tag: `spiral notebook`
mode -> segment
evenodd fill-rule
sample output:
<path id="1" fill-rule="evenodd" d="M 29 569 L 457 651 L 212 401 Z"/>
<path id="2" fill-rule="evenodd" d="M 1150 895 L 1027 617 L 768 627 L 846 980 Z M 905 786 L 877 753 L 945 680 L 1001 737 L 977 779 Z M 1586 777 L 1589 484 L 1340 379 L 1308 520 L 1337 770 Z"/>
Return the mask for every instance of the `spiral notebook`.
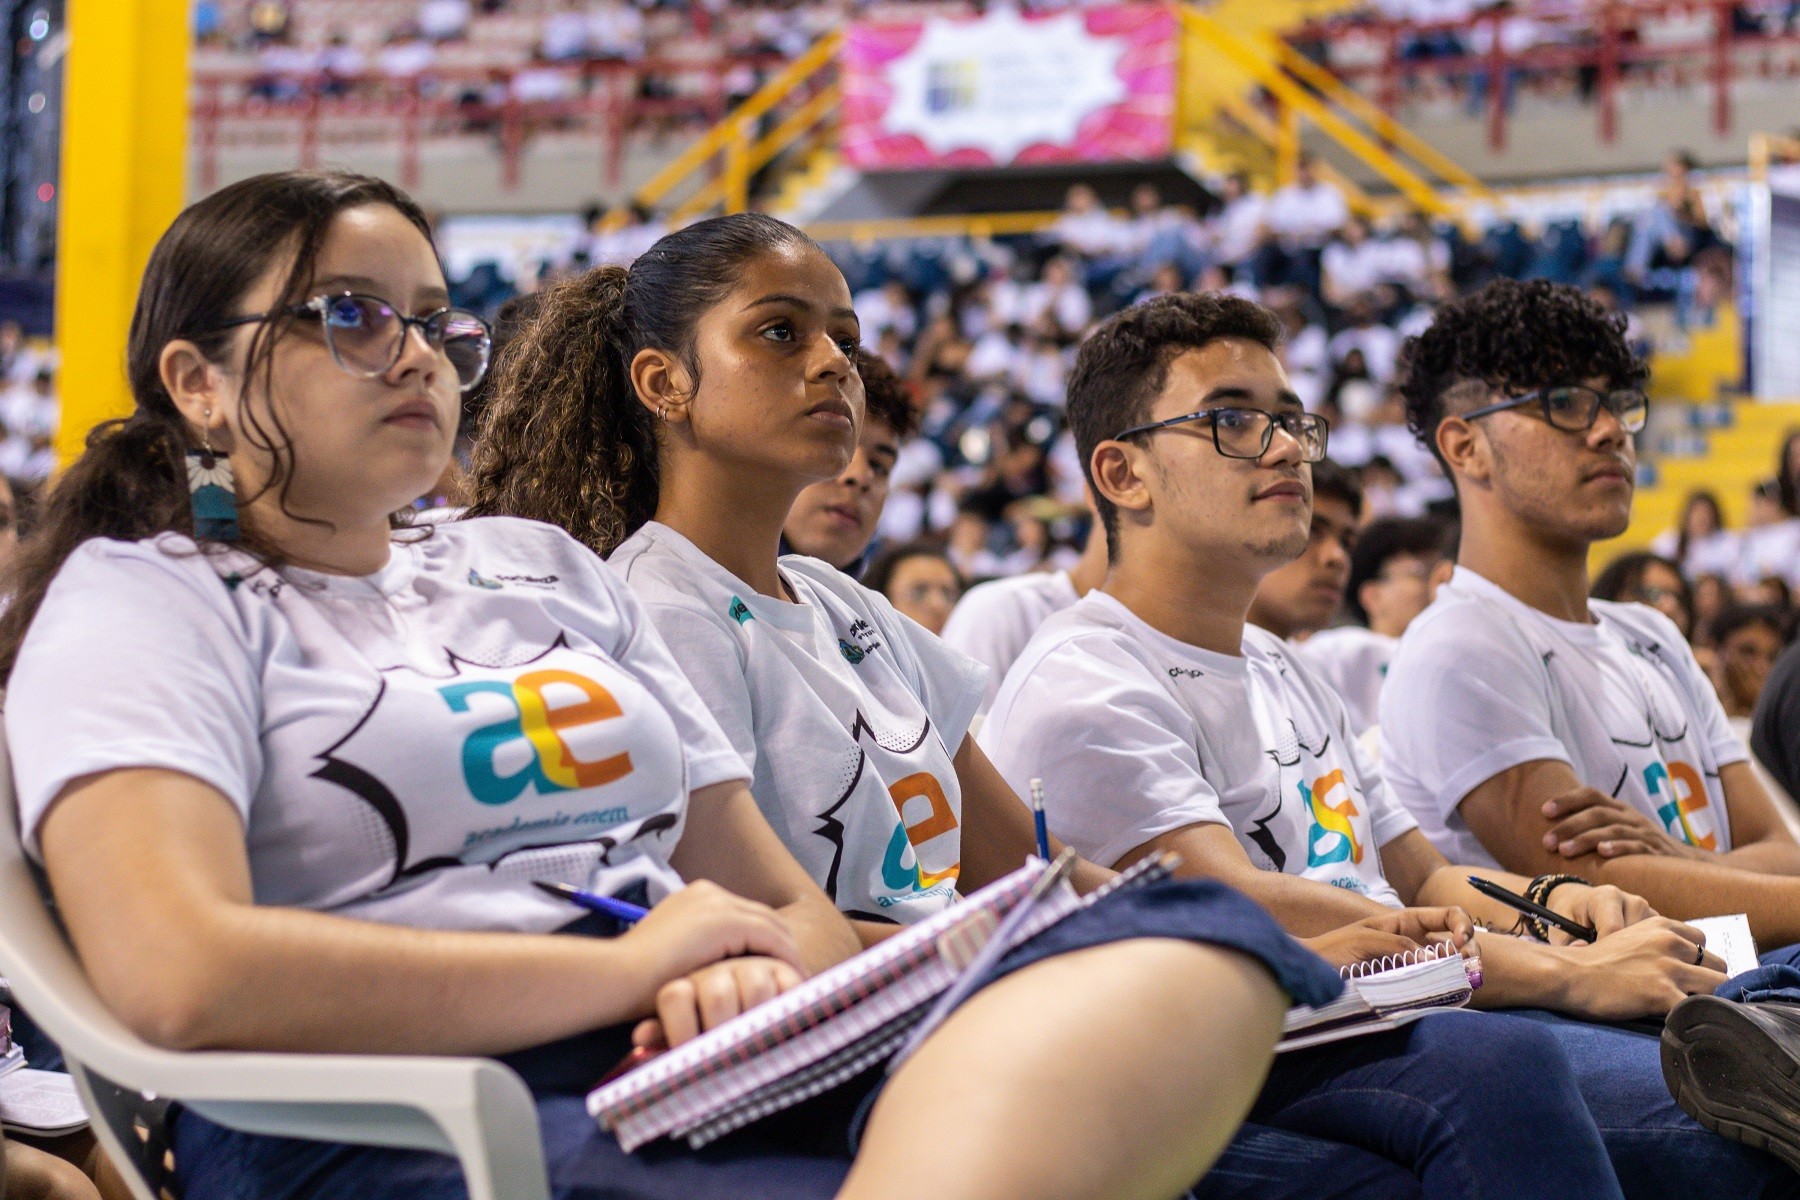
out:
<path id="1" fill-rule="evenodd" d="M 1466 960 L 1450 947 L 1430 946 L 1403 955 L 1386 957 L 1341 969 L 1347 985 L 1340 998 L 1323 1007 L 1296 1006 L 1288 1012 L 1277 1054 L 1400 1027 L 1432 1012 L 1465 1006 L 1479 982 L 1479 960 Z"/>
<path id="2" fill-rule="evenodd" d="M 1010 931 L 1008 946 L 1017 945 L 1112 892 L 1167 878 L 1177 861 L 1171 856 L 1144 860 L 1083 898 L 1061 876 L 1064 866 L 1033 859 L 1016 872 L 789 991 L 652 1060 L 588 1094 L 587 1109 L 629 1151 L 661 1136 L 680 1137 L 696 1149 L 738 1128 L 824 1092 L 891 1057 L 1015 909 L 1030 905 Z M 1054 887 L 1035 887 L 1048 871 L 1055 875 Z"/>

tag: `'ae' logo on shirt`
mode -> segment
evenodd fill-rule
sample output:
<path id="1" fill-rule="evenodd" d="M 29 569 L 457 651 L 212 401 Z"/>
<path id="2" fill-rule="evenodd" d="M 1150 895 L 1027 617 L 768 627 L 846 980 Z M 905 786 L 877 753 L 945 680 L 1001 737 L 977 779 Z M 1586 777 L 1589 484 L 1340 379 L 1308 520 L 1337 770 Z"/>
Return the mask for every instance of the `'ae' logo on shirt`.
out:
<path id="1" fill-rule="evenodd" d="M 731 599 L 727 612 L 730 617 L 740 625 L 753 618 L 753 614 L 745 603 L 738 597 L 734 595 Z"/>

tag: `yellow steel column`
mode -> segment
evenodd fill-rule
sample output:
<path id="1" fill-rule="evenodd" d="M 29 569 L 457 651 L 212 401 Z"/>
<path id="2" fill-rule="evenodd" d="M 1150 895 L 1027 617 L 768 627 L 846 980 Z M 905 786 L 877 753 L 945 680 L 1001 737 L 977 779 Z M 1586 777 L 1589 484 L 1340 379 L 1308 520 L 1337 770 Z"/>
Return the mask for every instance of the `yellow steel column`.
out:
<path id="1" fill-rule="evenodd" d="M 59 391 L 63 408 L 57 451 L 65 464 L 75 456 L 94 423 L 128 413 L 132 406 L 124 372 L 126 336 L 139 278 L 154 243 L 182 206 L 185 192 L 190 0 L 69 0 L 70 50 L 65 69 L 56 302 L 56 337 L 61 357 Z"/>

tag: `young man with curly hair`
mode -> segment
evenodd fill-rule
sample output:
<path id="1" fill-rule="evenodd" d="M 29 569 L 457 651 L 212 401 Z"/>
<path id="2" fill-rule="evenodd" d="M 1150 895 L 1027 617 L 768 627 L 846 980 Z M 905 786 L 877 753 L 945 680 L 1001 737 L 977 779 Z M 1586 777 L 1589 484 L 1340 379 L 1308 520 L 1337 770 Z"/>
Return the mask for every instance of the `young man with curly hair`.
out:
<path id="1" fill-rule="evenodd" d="M 1571 287 L 1502 281 L 1440 310 L 1432 326 L 1405 348 L 1403 386 L 1410 427 L 1442 460 L 1462 503 L 1457 570 L 1429 609 L 1408 627 L 1379 702 L 1383 766 L 1392 788 L 1441 851 L 1460 861 L 1618 885 L 1678 919 L 1742 911 L 1765 948 L 1800 943 L 1800 851 L 1754 773 L 1709 682 L 1673 622 L 1651 607 L 1589 599 L 1588 549 L 1627 529 L 1637 466 L 1632 438 L 1647 421 L 1646 366 L 1627 348 L 1623 323 Z M 1782 1062 L 1800 1072 L 1800 1005 L 1729 1006 L 1708 997 L 1682 1006 L 1670 1020 L 1667 1064 L 1679 1096 L 1702 1120 L 1800 1164 L 1800 1117 L 1752 1094 L 1759 1071 L 1712 1071 L 1703 1062 Z"/>

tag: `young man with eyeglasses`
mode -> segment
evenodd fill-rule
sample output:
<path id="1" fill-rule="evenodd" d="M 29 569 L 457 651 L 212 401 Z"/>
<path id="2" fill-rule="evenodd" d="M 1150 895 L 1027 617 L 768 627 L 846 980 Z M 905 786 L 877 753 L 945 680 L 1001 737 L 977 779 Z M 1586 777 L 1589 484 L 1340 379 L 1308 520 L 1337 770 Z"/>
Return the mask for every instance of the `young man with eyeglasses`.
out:
<path id="1" fill-rule="evenodd" d="M 1245 622 L 1260 581 L 1306 548 L 1312 516 L 1312 465 L 1325 457 L 1329 429 L 1294 396 L 1276 354 L 1279 326 L 1267 309 L 1230 297 L 1177 294 L 1113 316 L 1085 341 L 1070 382 L 1068 416 L 1110 544 L 1111 568 L 1102 587 L 1046 622 L 1005 679 L 978 742 L 1015 788 L 1042 779 L 1051 831 L 1091 860 L 1122 868 L 1150 854 L 1175 851 L 1185 873 L 1220 878 L 1265 905 L 1292 934 L 1323 939 L 1384 930 L 1402 952 L 1454 910 L 1511 930 L 1519 914 L 1480 895 L 1425 839 L 1357 745 L 1343 702 L 1286 642 Z M 1613 888 L 1557 887 L 1551 905 L 1602 932 L 1595 944 L 1547 945 L 1485 932 L 1475 935 L 1485 975 L 1476 1006 L 1545 1008 L 1604 1021 L 1663 1014 L 1687 993 L 1710 991 L 1724 979 L 1697 932 L 1654 915 L 1642 901 Z M 1796 1182 L 1775 1162 L 1705 1132 L 1668 1097 L 1653 1038 L 1539 1012 L 1602 1132 L 1625 1195 L 1640 1200 L 1725 1194 L 1759 1196 Z M 1253 1122 L 1292 1102 L 1394 1148 L 1428 1111 L 1454 1112 L 1514 1087 L 1536 1094 L 1508 1068 L 1471 1070 L 1456 1048 L 1511 1038 L 1522 1021 L 1503 1014 L 1445 1014 L 1364 1044 L 1360 1063 L 1280 1056 Z M 1532 881 L 1491 868 L 1478 872 L 1518 892 Z M 1512 1194 L 1489 1179 L 1460 1193 Z"/>
<path id="2" fill-rule="evenodd" d="M 1648 606 L 1591 600 L 1587 567 L 1590 545 L 1624 532 L 1629 520 L 1636 466 L 1632 436 L 1646 424 L 1645 365 L 1627 348 L 1623 324 L 1569 286 L 1502 282 L 1440 310 L 1432 326 L 1407 346 L 1404 386 L 1410 428 L 1437 453 L 1457 488 L 1463 514 L 1458 567 L 1431 607 L 1408 629 L 1384 686 L 1380 707 L 1383 768 L 1394 790 L 1441 852 L 1463 861 L 1618 885 L 1677 918 L 1746 912 L 1759 943 L 1787 962 L 1800 935 L 1800 850 L 1762 787 L 1707 678 L 1672 621 Z M 1762 1073 L 1705 1066 L 1779 1060 L 1800 1073 L 1800 1006 L 1723 1006 L 1710 998 L 1678 1009 L 1669 1025 L 1669 1074 L 1691 1111 L 1721 1131 L 1735 1130 L 1800 1167 L 1800 1120 L 1751 1093 Z"/>

